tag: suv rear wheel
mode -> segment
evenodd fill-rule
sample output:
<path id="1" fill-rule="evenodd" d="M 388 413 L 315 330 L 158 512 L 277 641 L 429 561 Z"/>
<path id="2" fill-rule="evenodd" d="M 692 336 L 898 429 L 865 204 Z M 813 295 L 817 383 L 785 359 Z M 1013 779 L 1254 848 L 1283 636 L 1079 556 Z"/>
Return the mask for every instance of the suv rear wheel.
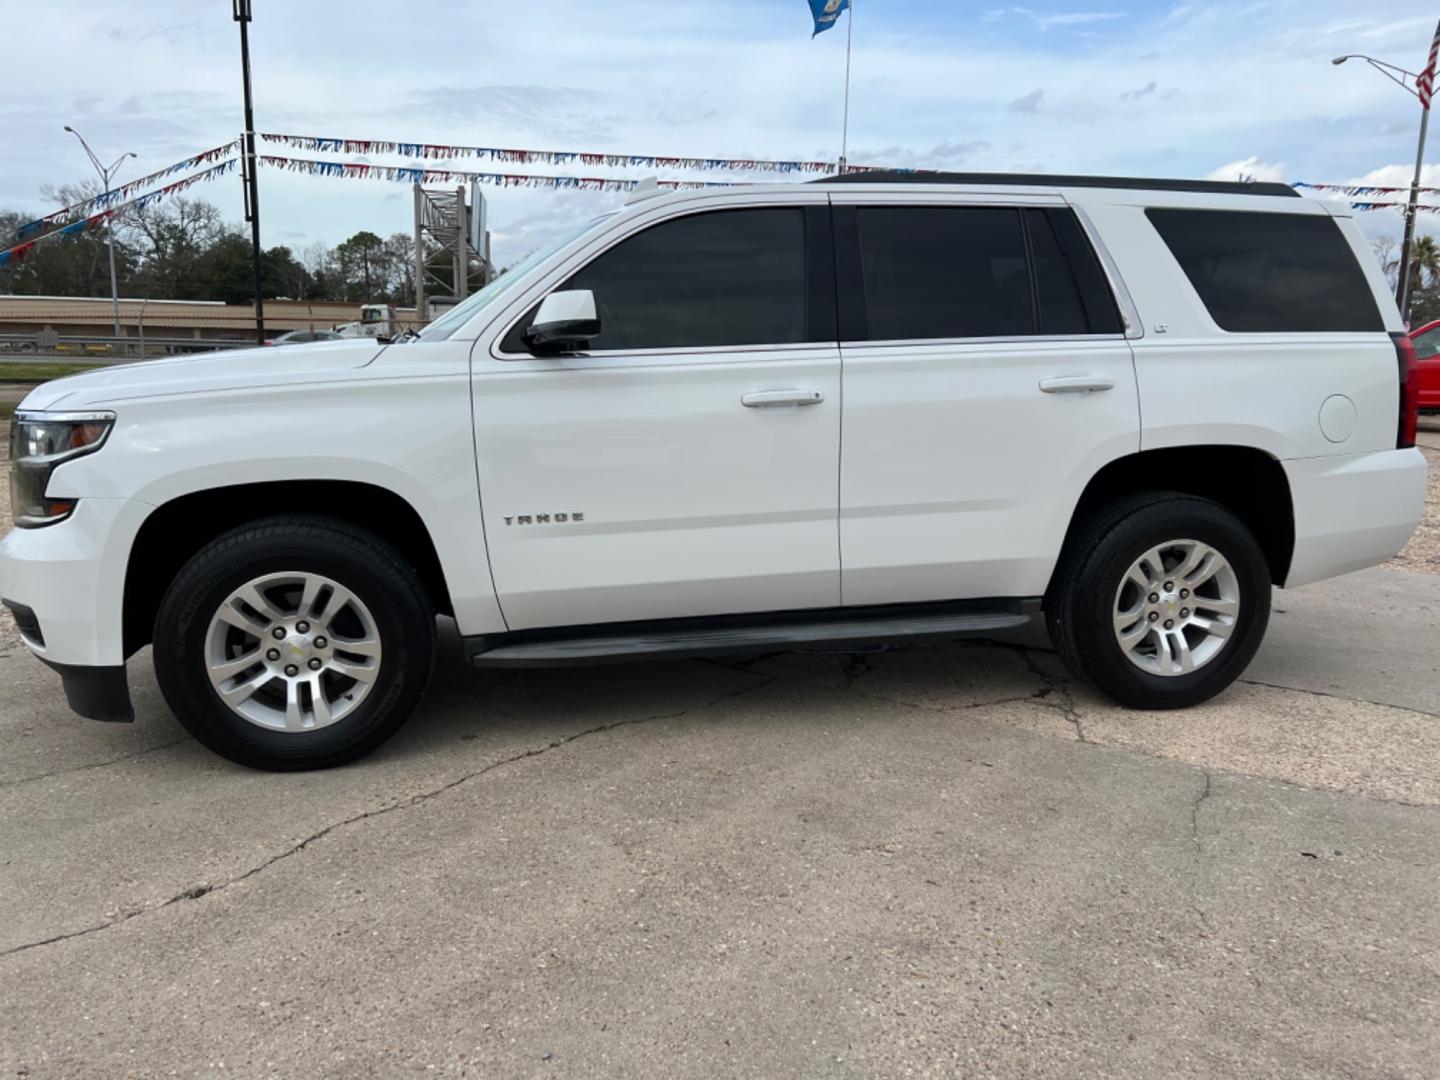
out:
<path id="1" fill-rule="evenodd" d="M 1046 609 L 1050 635 L 1060 657 L 1073 673 L 1125 706 L 1149 709 L 1186 707 L 1206 700 L 1228 687 L 1249 666 L 1268 625 L 1271 586 L 1267 563 L 1255 538 L 1233 514 L 1214 502 L 1180 494 L 1156 493 L 1120 499 L 1094 515 L 1068 548 Z"/>
<path id="2" fill-rule="evenodd" d="M 155 669 L 165 698 L 182 725 L 204 745 L 240 764 L 272 770 L 323 768 L 358 758 L 391 736 L 417 704 L 432 669 L 435 644 L 435 616 L 416 573 L 393 548 L 365 530 L 320 517 L 286 516 L 253 522 L 220 536 L 195 555 L 175 579 L 159 607 L 154 638 Z"/>

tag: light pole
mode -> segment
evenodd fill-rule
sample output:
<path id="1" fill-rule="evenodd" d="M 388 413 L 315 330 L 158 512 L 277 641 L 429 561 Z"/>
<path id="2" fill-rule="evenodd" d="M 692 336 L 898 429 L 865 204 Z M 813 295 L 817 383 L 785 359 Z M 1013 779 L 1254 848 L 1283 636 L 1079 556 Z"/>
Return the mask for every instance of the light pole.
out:
<path id="1" fill-rule="evenodd" d="M 254 269 L 255 309 L 257 345 L 265 345 L 263 302 L 263 270 L 258 197 L 258 183 L 248 33 L 248 26 L 252 19 L 251 0 L 232 0 L 234 22 L 239 23 L 244 111 L 244 123 L 242 159 L 244 166 L 245 217 L 251 228 Z"/>
<path id="2" fill-rule="evenodd" d="M 1429 117 L 1431 93 L 1436 61 L 1436 51 L 1440 44 L 1440 24 L 1438 24 L 1425 71 L 1418 75 L 1397 66 L 1363 54 L 1346 54 L 1333 59 L 1332 63 L 1338 66 L 1350 59 L 1361 59 L 1418 99 L 1422 109 L 1415 168 L 1406 212 L 1397 283 L 1396 299 L 1403 321 L 1409 325 L 1411 258 Z"/>
<path id="3" fill-rule="evenodd" d="M 126 159 L 137 157 L 133 152 L 125 152 L 107 168 L 103 167 L 100 161 L 79 132 L 69 125 L 65 125 L 64 130 L 76 136 L 101 178 L 105 196 L 110 194 L 111 181 L 120 166 Z M 109 270 L 112 298 L 112 306 L 114 325 L 114 335 L 117 339 L 122 336 L 118 300 L 118 291 L 114 247 L 113 216 L 107 220 L 108 231 Z"/>

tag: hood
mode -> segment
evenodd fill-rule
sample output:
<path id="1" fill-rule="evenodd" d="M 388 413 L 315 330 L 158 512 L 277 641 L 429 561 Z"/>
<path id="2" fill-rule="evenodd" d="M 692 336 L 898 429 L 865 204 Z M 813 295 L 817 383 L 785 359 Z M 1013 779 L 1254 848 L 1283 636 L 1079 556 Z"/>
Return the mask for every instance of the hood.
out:
<path id="1" fill-rule="evenodd" d="M 153 360 L 106 367 L 50 381 L 32 391 L 18 407 L 33 410 L 74 410 L 138 398 L 281 385 L 335 377 L 335 373 L 361 368 L 373 361 L 386 346 L 367 338 L 289 346 L 216 351 L 193 356 Z"/>

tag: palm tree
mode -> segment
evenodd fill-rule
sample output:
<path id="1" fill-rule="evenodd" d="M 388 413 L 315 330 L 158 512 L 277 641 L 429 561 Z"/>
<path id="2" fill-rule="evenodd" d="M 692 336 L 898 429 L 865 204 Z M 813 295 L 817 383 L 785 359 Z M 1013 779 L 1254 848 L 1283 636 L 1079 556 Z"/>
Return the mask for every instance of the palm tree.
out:
<path id="1" fill-rule="evenodd" d="M 1416 278 L 1416 284 L 1420 285 L 1427 282 L 1434 284 L 1440 276 L 1440 247 L 1432 235 L 1422 235 L 1415 238 L 1412 244 L 1411 257 L 1411 272 Z"/>
<path id="2" fill-rule="evenodd" d="M 1440 246 L 1432 235 L 1418 235 L 1413 240 L 1410 253 L 1411 279 L 1411 289 L 1418 290 L 1426 285 L 1440 283 Z M 1397 273 L 1399 268 L 1399 258 L 1387 262 L 1385 269 L 1387 274 Z"/>

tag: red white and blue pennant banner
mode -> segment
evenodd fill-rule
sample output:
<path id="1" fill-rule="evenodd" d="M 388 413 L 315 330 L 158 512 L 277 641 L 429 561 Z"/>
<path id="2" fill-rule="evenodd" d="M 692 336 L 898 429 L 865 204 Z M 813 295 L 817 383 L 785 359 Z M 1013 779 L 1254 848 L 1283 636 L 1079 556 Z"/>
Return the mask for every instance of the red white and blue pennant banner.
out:
<path id="1" fill-rule="evenodd" d="M 622 192 L 633 190 L 640 180 L 613 178 L 482 172 L 445 168 L 427 168 L 259 155 L 261 165 L 314 175 L 353 179 L 377 179 L 414 184 L 476 182 L 496 186 Z M 638 161 L 642 164 L 681 163 L 698 159 L 662 158 L 630 158 L 611 155 L 555 154 L 552 161 L 558 162 L 563 157 L 589 164 L 628 164 Z M 1292 187 L 1341 193 L 1352 196 L 1405 193 L 1410 189 L 1297 182 Z M 664 189 L 683 190 L 744 186 L 744 182 L 659 180 L 658 185 Z M 1361 212 L 1406 207 L 1402 202 L 1350 202 L 1351 208 Z M 370 152 L 385 152 L 373 143 L 362 143 L 351 140 L 343 143 L 354 151 L 370 145 Z M 1440 212 L 1440 206 L 1421 205 L 1416 208 L 1426 212 Z M 590 162 L 584 158 L 607 157 L 605 162 Z M 495 151 L 499 153 L 551 153 L 524 151 Z M 1422 192 L 1440 193 L 1438 188 L 1420 188 Z M 381 144 L 414 147 L 420 144 Z M 444 150 L 464 149 L 452 147 L 431 147 Z M 453 155 L 434 154 L 441 158 Z M 867 171 L 874 167 L 857 167 Z"/>
<path id="2" fill-rule="evenodd" d="M 19 227 L 16 234 L 17 240 L 25 240 L 60 223 L 87 216 L 96 210 L 114 206 L 165 177 L 229 157 L 239 145 L 239 139 L 213 148 L 131 181 L 119 187 L 73 205 L 65 207 Z"/>
<path id="3" fill-rule="evenodd" d="M 238 159 L 231 159 L 145 194 L 127 203 L 108 207 L 85 217 L 81 217 L 59 228 L 0 252 L 0 269 L 11 263 L 18 263 L 28 256 L 38 244 L 57 237 L 68 237 L 96 229 L 123 210 L 144 208 L 165 197 L 182 191 L 200 182 L 211 180 L 234 170 L 238 164 Z"/>
<path id="4" fill-rule="evenodd" d="M 473 182 L 512 188 L 516 187 L 621 192 L 633 190 L 640 181 L 630 179 L 509 173 L 480 172 L 452 169 L 431 169 L 409 166 L 396 166 L 260 155 L 258 159 L 262 166 L 328 177 L 359 179 L 376 179 L 415 184 Z M 658 180 L 661 188 L 682 190 L 731 187 L 742 185 L 721 181 Z"/>
<path id="5" fill-rule="evenodd" d="M 1340 193 L 1351 196 L 1363 196 L 1397 194 L 1408 194 L 1411 190 L 1409 186 L 1399 187 L 1386 186 L 1296 182 L 1292 186 L 1296 188 Z M 1422 186 L 1417 190 L 1422 193 L 1435 194 L 1440 193 L 1440 188 Z"/>
<path id="6" fill-rule="evenodd" d="M 1411 187 L 1300 182 L 1291 184 L 1293 188 L 1340 194 L 1359 200 L 1348 202 L 1352 210 L 1366 212 L 1394 209 L 1408 211 L 1408 203 L 1387 201 L 1381 202 L 1367 200 L 1366 196 L 1409 195 Z M 1417 211 L 1429 213 L 1440 213 L 1440 205 L 1416 204 Z M 1417 189 L 1421 194 L 1440 194 L 1440 188 L 1422 186 Z"/>
<path id="7" fill-rule="evenodd" d="M 1357 202 L 1349 203 L 1351 209 L 1359 211 L 1376 211 L 1390 209 L 1405 211 L 1409 209 L 1408 203 L 1396 202 Z M 1434 213 L 1440 213 L 1440 205 L 1417 204 L 1416 210 L 1421 212 Z"/>
<path id="8" fill-rule="evenodd" d="M 374 179 L 415 184 L 475 182 L 509 188 L 521 187 L 566 190 L 621 192 L 632 191 L 639 181 L 631 179 L 510 173 L 496 173 L 290 158 L 270 155 L 258 155 L 261 166 L 333 178 Z M 0 253 L 0 267 L 21 261 L 40 243 L 56 237 L 73 236 L 96 228 L 123 210 L 144 208 L 163 198 L 235 170 L 240 161 L 233 158 L 119 205 L 108 207 L 87 217 L 83 217 Z M 665 189 L 684 190 L 733 187 L 741 185 L 722 181 L 659 180 L 658 185 Z M 63 220 L 58 213 L 41 220 Z"/>
<path id="9" fill-rule="evenodd" d="M 678 169 L 688 171 L 730 171 L 792 173 L 833 173 L 837 168 L 835 162 L 707 157 L 689 157 L 504 148 L 366 139 L 354 139 L 269 133 L 258 133 L 261 140 L 315 153 L 390 154 L 421 160 L 443 160 L 470 158 L 515 164 L 566 165 L 579 164 L 587 166 Z M 847 172 L 873 171 L 877 167 L 849 165 Z"/>
<path id="10" fill-rule="evenodd" d="M 836 167 L 830 162 L 618 154 L 485 147 L 260 133 L 263 140 L 314 151 L 402 155 L 411 159 L 440 160 L 469 157 L 487 160 L 548 165 L 580 164 L 589 166 L 675 169 L 685 171 L 791 173 L 832 173 Z M 93 230 L 121 210 L 145 207 L 160 199 L 234 170 L 240 162 L 232 156 L 241 144 L 238 139 L 183 160 L 83 202 L 56 211 L 17 229 L 18 245 L 0 253 L 0 267 L 22 260 L 38 242 Z M 334 178 L 375 179 L 413 184 L 474 182 L 503 187 L 622 192 L 634 190 L 639 180 L 607 177 L 478 171 L 259 155 L 258 162 L 265 167 Z M 1341 194 L 1357 200 L 1368 196 L 1408 194 L 1409 187 L 1296 182 L 1294 188 Z M 657 180 L 660 188 L 691 190 L 740 186 L 731 180 Z M 144 187 L 179 172 L 214 162 L 209 168 L 124 202 Z M 1349 206 L 1356 211 L 1406 210 L 1405 202 L 1351 201 Z M 882 166 L 849 166 L 847 172 L 874 172 Z M 1417 210 L 1440 214 L 1440 205 L 1419 205 Z M 1440 195 L 1440 188 L 1421 187 L 1420 192 Z M 926 171 L 895 169 L 899 172 Z"/>

